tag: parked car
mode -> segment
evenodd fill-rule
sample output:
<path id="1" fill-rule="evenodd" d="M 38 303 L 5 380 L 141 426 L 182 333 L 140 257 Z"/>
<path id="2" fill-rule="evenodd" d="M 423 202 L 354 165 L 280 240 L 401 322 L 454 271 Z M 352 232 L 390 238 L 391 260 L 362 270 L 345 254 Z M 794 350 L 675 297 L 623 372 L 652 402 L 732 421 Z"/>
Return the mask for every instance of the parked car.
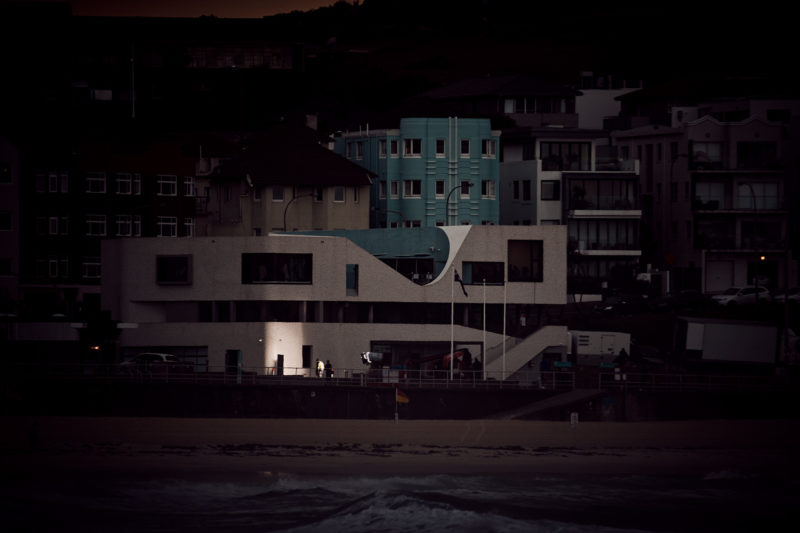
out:
<path id="1" fill-rule="evenodd" d="M 778 291 L 774 293 L 773 298 L 774 302 L 782 304 L 786 301 L 790 304 L 796 304 L 800 303 L 800 288 L 795 287 L 787 290 L 789 291 Z"/>
<path id="2" fill-rule="evenodd" d="M 712 300 L 720 305 L 727 306 L 754 304 L 760 301 L 771 301 L 772 299 L 769 291 L 766 287 L 747 285 L 738 287 L 731 287 L 722 293 L 712 296 Z"/>
<path id="3" fill-rule="evenodd" d="M 159 372 L 172 373 L 191 372 L 193 369 L 192 365 L 180 361 L 175 355 L 162 353 L 146 352 L 125 360 L 120 363 L 120 369 L 124 372 L 133 374 L 140 373 L 148 373 Z"/>
<path id="4" fill-rule="evenodd" d="M 697 309 L 701 309 L 709 304 L 709 298 L 698 290 L 692 289 L 686 289 L 675 292 L 673 292 L 661 297 L 652 299 L 649 305 L 650 309 L 655 312 L 665 312 Z"/>
<path id="5" fill-rule="evenodd" d="M 619 294 L 610 296 L 595 305 L 595 310 L 602 313 L 611 314 L 631 314 L 647 310 L 647 297 L 639 294 L 632 293 L 630 294 Z"/>

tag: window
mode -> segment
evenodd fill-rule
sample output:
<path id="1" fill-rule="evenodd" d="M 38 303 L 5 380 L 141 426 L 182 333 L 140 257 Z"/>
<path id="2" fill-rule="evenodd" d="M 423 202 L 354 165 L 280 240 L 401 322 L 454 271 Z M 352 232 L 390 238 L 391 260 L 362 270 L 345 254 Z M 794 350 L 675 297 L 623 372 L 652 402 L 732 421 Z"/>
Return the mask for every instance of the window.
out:
<path id="1" fill-rule="evenodd" d="M 61 257 L 59 261 L 59 273 L 62 278 L 69 278 L 69 257 Z"/>
<path id="2" fill-rule="evenodd" d="M 57 193 L 59 184 L 59 178 L 58 174 L 54 173 L 50 173 L 48 176 L 48 192 L 53 193 Z"/>
<path id="3" fill-rule="evenodd" d="M 462 281 L 466 284 L 482 285 L 485 279 L 486 285 L 501 285 L 504 283 L 503 272 L 504 267 L 503 262 L 465 262 L 462 263 Z"/>
<path id="4" fill-rule="evenodd" d="M 323 198 L 323 187 L 316 187 L 314 191 L 314 195 L 313 200 L 316 202 L 322 202 Z"/>
<path id="5" fill-rule="evenodd" d="M 284 186 L 272 186 L 272 202 L 284 202 Z"/>
<path id="6" fill-rule="evenodd" d="M 403 191 L 403 198 L 416 198 L 421 197 L 421 180 L 404 180 L 403 183 L 404 190 Z"/>
<path id="7" fill-rule="evenodd" d="M 260 202 L 261 200 L 261 189 L 258 187 L 254 187 L 252 190 L 252 198 L 254 202 Z"/>
<path id="8" fill-rule="evenodd" d="M 61 193 L 65 193 L 69 192 L 69 174 L 67 173 L 60 173 L 60 179 Z"/>
<path id="9" fill-rule="evenodd" d="M 184 217 L 184 237 L 193 237 L 194 233 L 194 219 L 191 217 Z"/>
<path id="10" fill-rule="evenodd" d="M 494 181 L 490 180 L 483 180 L 481 183 L 481 198 L 495 198 L 495 190 L 494 192 L 495 185 Z"/>
<path id="11" fill-rule="evenodd" d="M 56 216 L 52 217 L 49 217 L 49 232 L 48 230 L 49 235 L 58 235 L 59 231 L 59 218 Z M 1 225 L 0 229 L 4 229 Z"/>
<path id="12" fill-rule="evenodd" d="M 346 158 L 350 159 L 352 156 L 352 142 L 347 142 L 346 145 L 346 155 L 345 153 Z"/>
<path id="13" fill-rule="evenodd" d="M 778 183 L 753 183 L 743 182 L 738 184 L 737 209 L 777 209 L 779 206 Z"/>
<path id="14" fill-rule="evenodd" d="M 345 188 L 342 186 L 335 186 L 334 189 L 333 201 L 336 203 L 341 203 L 345 202 Z"/>
<path id="15" fill-rule="evenodd" d="M 519 180 L 514 180 L 513 183 L 513 189 L 512 196 L 514 200 L 519 200 L 520 198 L 520 184 Z"/>
<path id="16" fill-rule="evenodd" d="M 101 267 L 100 258 L 95 256 L 89 256 L 83 257 L 82 266 L 82 277 L 85 279 L 97 279 L 101 277 Z"/>
<path id="17" fill-rule="evenodd" d="M 379 198 L 384 199 L 386 198 L 387 192 L 387 188 L 386 181 L 380 181 L 378 182 L 379 188 Z"/>
<path id="18" fill-rule="evenodd" d="M 86 235 L 91 236 L 106 236 L 106 215 L 99 215 L 89 214 L 86 219 Z"/>
<path id="19" fill-rule="evenodd" d="M 133 218 L 133 226 L 132 230 L 133 232 L 133 236 L 140 237 L 142 233 L 141 232 L 141 216 L 139 215 L 134 215 Z"/>
<path id="20" fill-rule="evenodd" d="M 393 198 L 398 198 L 399 196 L 399 181 L 393 181 L 391 182 L 390 183 L 390 197 Z"/>
<path id="21" fill-rule="evenodd" d="M 363 143 L 362 141 L 358 141 L 357 143 L 356 141 L 356 159 L 359 160 L 363 159 Z"/>
<path id="22" fill-rule="evenodd" d="M 348 295 L 358 295 L 358 264 L 346 264 L 346 290 Z"/>
<path id="23" fill-rule="evenodd" d="M 591 143 L 583 142 L 551 142 L 543 141 L 540 145 L 542 165 L 542 170 L 549 171 L 586 171 L 591 170 L 590 159 Z"/>
<path id="24" fill-rule="evenodd" d="M 118 173 L 116 176 L 116 194 L 121 195 L 130 195 L 132 191 L 131 178 L 131 174 L 127 173 Z"/>
<path id="25" fill-rule="evenodd" d="M 460 184 L 460 199 L 470 199 L 471 182 L 467 180 L 462 180 Z"/>
<path id="26" fill-rule="evenodd" d="M 438 198 L 444 198 L 445 194 L 445 184 L 444 180 L 436 180 L 435 185 L 435 197 Z"/>
<path id="27" fill-rule="evenodd" d="M 160 285 L 188 285 L 192 284 L 192 255 L 165 255 L 156 257 L 156 283 Z"/>
<path id="28" fill-rule="evenodd" d="M 530 201 L 531 199 L 531 184 L 530 180 L 523 180 L 522 183 L 522 200 L 525 201 Z"/>
<path id="29" fill-rule="evenodd" d="M 157 225 L 158 231 L 157 235 L 160 237 L 177 237 L 177 217 L 171 216 L 158 216 L 157 219 Z"/>
<path id="30" fill-rule="evenodd" d="M 69 233 L 69 220 L 68 216 L 62 216 L 61 218 L 60 216 L 59 226 L 60 234 L 63 235 L 68 235 Z"/>
<path id="31" fill-rule="evenodd" d="M 177 196 L 177 176 L 173 175 L 157 175 L 157 195 L 162 196 Z"/>
<path id="32" fill-rule="evenodd" d="M 436 139 L 435 144 L 435 153 L 437 158 L 444 158 L 445 156 L 445 139 Z"/>
<path id="33" fill-rule="evenodd" d="M 185 176 L 183 181 L 184 189 L 184 193 L 183 191 L 184 196 L 188 197 L 192 197 L 196 196 L 195 178 L 192 176 Z"/>
<path id="34" fill-rule="evenodd" d="M 132 194 L 135 195 L 141 195 L 141 176 L 138 174 L 133 174 L 132 177 Z"/>
<path id="35" fill-rule="evenodd" d="M 380 139 L 379 142 L 379 157 L 382 158 L 386 158 L 387 154 L 387 140 L 385 139 Z"/>
<path id="36" fill-rule="evenodd" d="M 354 203 L 359 203 L 360 193 L 360 191 L 359 187 L 354 187 L 353 190 L 353 197 Z"/>
<path id="37" fill-rule="evenodd" d="M 470 154 L 470 140 L 468 139 L 462 139 L 460 142 L 460 154 L 462 158 L 469 158 Z"/>
<path id="38" fill-rule="evenodd" d="M 541 183 L 541 199 L 544 201 L 556 201 L 560 200 L 560 182 L 557 180 L 543 180 Z"/>
<path id="39" fill-rule="evenodd" d="M 419 220 L 407 220 L 403 222 L 403 227 L 413 228 L 417 227 L 421 227 L 421 221 Z"/>
<path id="40" fill-rule="evenodd" d="M 403 157 L 421 157 L 421 139 L 415 138 L 417 139 L 404 139 L 403 144 Z"/>
<path id="41" fill-rule="evenodd" d="M 106 180 L 105 173 L 101 172 L 88 172 L 86 178 L 86 193 L 106 193 Z"/>
<path id="42" fill-rule="evenodd" d="M 777 153 L 777 144 L 773 142 L 737 142 L 737 168 L 744 169 L 768 169 L 775 166 L 778 160 Z"/>
<path id="43" fill-rule="evenodd" d="M 514 282 L 541 282 L 543 279 L 542 258 L 543 254 L 543 242 L 539 240 L 508 240 L 508 280 Z"/>
<path id="44" fill-rule="evenodd" d="M 261 253 L 244 253 L 242 257 L 242 284 L 271 283 L 289 283 L 312 284 L 312 254 Z"/>
<path id="45" fill-rule="evenodd" d="M 493 159 L 496 158 L 496 140 L 492 139 L 482 139 L 482 158 L 489 158 Z"/>
<path id="46" fill-rule="evenodd" d="M 132 215 L 116 215 L 116 236 L 132 236 Z"/>
<path id="47" fill-rule="evenodd" d="M 54 256 L 50 256 L 48 260 L 48 277 L 53 278 L 58 277 L 58 258 Z"/>
<path id="48" fill-rule="evenodd" d="M 398 157 L 399 148 L 398 145 L 398 140 L 395 139 L 390 141 L 390 153 L 391 157 Z"/>
<path id="49" fill-rule="evenodd" d="M 722 160 L 722 144 L 719 142 L 692 142 L 692 164 L 703 167 L 719 167 Z"/>

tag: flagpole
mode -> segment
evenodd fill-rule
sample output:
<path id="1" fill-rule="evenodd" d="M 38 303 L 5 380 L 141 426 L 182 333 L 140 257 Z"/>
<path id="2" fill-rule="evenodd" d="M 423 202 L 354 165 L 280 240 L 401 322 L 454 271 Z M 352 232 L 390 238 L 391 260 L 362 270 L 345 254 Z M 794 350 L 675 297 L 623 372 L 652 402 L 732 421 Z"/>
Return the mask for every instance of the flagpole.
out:
<path id="1" fill-rule="evenodd" d="M 454 379 L 453 378 L 453 370 L 454 348 L 454 291 L 455 275 L 454 264 L 452 268 L 451 283 L 451 323 L 450 354 L 450 380 Z"/>
<path id="2" fill-rule="evenodd" d="M 483 351 L 483 355 L 482 359 L 483 361 L 482 365 L 483 371 L 483 379 L 486 379 L 485 371 L 486 351 L 486 291 L 486 285 L 485 278 L 483 278 Z"/>
<path id="3" fill-rule="evenodd" d="M 502 380 L 504 380 L 506 376 L 506 317 L 507 285 L 507 281 L 504 285 L 503 315 L 503 338 L 502 361 Z"/>

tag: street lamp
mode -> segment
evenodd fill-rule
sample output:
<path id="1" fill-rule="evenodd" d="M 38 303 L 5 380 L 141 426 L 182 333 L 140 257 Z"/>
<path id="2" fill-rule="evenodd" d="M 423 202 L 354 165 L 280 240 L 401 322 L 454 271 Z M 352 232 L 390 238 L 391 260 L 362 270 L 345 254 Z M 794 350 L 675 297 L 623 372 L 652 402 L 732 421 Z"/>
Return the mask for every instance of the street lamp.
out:
<path id="1" fill-rule="evenodd" d="M 446 201 L 446 221 L 445 225 L 449 225 L 449 200 L 452 193 L 458 189 L 462 189 L 462 193 L 465 186 L 468 192 L 474 184 L 471 182 L 463 182 L 450 190 L 447 196 Z"/>
<path id="2" fill-rule="evenodd" d="M 289 206 L 296 200 L 303 197 L 315 196 L 317 192 L 309 193 L 293 197 L 287 204 L 284 210 L 283 217 L 283 231 L 286 232 L 286 216 Z"/>
<path id="3" fill-rule="evenodd" d="M 387 209 L 374 206 L 370 208 L 373 211 L 382 211 L 388 213 L 394 213 L 398 215 L 399 215 L 401 222 L 401 226 L 405 226 L 405 219 L 401 211 Z"/>

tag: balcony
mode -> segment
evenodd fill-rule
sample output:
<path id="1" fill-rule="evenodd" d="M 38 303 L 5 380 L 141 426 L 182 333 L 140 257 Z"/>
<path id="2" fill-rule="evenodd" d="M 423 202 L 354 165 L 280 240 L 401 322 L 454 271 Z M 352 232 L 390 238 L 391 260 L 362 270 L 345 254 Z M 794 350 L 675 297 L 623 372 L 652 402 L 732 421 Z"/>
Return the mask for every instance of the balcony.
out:
<path id="1" fill-rule="evenodd" d="M 580 255 L 640 255 L 641 251 L 639 244 L 630 242 L 615 242 L 597 241 L 575 240 L 570 239 L 568 242 L 568 251 L 571 253 L 576 253 Z"/>

